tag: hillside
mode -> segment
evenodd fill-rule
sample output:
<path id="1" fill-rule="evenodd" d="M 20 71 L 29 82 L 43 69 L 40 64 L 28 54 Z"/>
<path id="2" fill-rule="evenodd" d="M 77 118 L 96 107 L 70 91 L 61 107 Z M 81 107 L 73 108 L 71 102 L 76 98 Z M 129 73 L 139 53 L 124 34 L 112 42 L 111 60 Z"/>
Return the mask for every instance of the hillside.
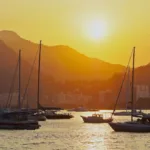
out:
<path id="1" fill-rule="evenodd" d="M 99 79 L 101 80 L 110 78 L 115 72 L 120 72 L 124 71 L 124 67 L 120 65 L 116 64 L 111 64 L 94 58 L 90 58 L 67 46 L 61 45 L 53 46 L 49 46 L 43 45 L 42 48 L 42 71 L 48 75 L 52 75 L 55 79 L 60 80 L 79 80 L 77 79 L 86 80 L 90 80 Z M 28 40 L 26 40 L 22 38 L 14 32 L 4 30 L 6 31 L 0 31 L 0 39 L 2 40 L 17 53 L 18 49 L 22 49 L 23 51 L 23 58 L 31 64 L 39 47 L 38 44 L 32 42 Z"/>
<path id="2" fill-rule="evenodd" d="M 41 71 L 42 69 L 41 78 L 41 103 L 51 105 L 51 101 L 56 94 L 61 92 L 68 93 L 72 93 L 78 89 L 79 93 L 82 92 L 83 94 L 92 95 L 93 97 L 92 101 L 88 106 L 97 107 L 111 109 L 113 108 L 116 98 L 118 92 L 122 81 L 123 75 L 124 70 L 125 72 L 125 67 L 118 65 L 108 63 L 94 58 L 90 58 L 86 56 L 67 46 L 61 45 L 54 46 L 50 46 L 42 45 L 42 54 Z M 22 94 L 23 92 L 29 76 L 30 69 L 37 51 L 40 45 L 31 42 L 22 38 L 14 32 L 10 31 L 0 31 L 0 80 L 0 93 L 4 93 L 8 92 L 11 83 L 14 70 L 18 57 L 18 50 L 22 48 Z M 150 64 L 142 66 L 135 69 L 135 84 L 145 84 L 150 86 L 150 80 L 149 76 L 150 72 Z M 35 105 L 37 88 L 37 58 L 35 67 L 33 72 L 29 89 L 29 97 L 30 103 Z M 102 103 L 97 106 L 98 102 L 98 94 L 100 90 L 108 90 L 112 90 L 113 94 L 102 105 Z M 124 88 L 121 97 L 122 101 L 120 101 L 118 108 L 123 108 L 125 105 L 125 101 L 124 96 L 125 90 Z M 15 92 L 18 89 L 17 84 L 17 78 L 16 81 Z M 49 99 L 45 99 L 44 95 L 48 95 Z M 67 82 L 58 82 L 63 80 Z M 150 104 L 147 100 L 147 106 Z M 61 105 L 64 107 L 66 105 Z"/>

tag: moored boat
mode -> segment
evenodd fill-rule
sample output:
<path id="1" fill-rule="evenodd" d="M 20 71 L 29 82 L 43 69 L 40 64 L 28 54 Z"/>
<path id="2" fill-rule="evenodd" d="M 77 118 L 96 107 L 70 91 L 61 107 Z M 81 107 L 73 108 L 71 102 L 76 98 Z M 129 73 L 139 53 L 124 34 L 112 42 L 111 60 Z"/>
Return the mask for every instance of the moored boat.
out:
<path id="1" fill-rule="evenodd" d="M 70 119 L 74 117 L 74 116 L 69 113 L 58 113 L 55 111 L 46 111 L 45 114 L 46 118 L 49 119 Z"/>
<path id="2" fill-rule="evenodd" d="M 145 114 L 139 115 L 135 115 L 134 112 L 134 64 L 135 52 L 135 48 L 134 46 L 133 51 L 131 56 L 133 56 L 133 61 L 132 78 L 132 82 L 131 95 L 132 93 L 131 98 L 131 109 L 132 107 L 131 116 L 131 121 L 127 122 L 115 122 L 109 123 L 109 124 L 114 131 L 119 132 L 150 132 L 150 116 Z M 133 117 L 138 117 L 137 122 L 136 120 L 135 122 Z M 115 107 L 116 107 L 118 101 L 116 101 L 116 103 Z M 112 114 L 113 115 L 115 111 L 115 108 L 114 109 L 114 110 Z M 129 61 L 130 63 L 130 60 Z M 119 93 L 120 95 L 120 92 Z"/>
<path id="3" fill-rule="evenodd" d="M 94 114 L 91 116 L 81 116 L 84 122 L 87 123 L 108 123 L 113 121 L 113 119 L 111 118 L 104 118 L 103 114 Z"/>
<path id="4" fill-rule="evenodd" d="M 147 124 L 139 123 L 136 121 L 134 122 L 122 122 L 124 123 L 118 122 L 114 123 L 114 122 L 109 123 L 109 124 L 114 131 L 119 132 L 150 132 L 150 124 Z"/>
<path id="5" fill-rule="evenodd" d="M 11 112 L 7 112 L 0 114 L 0 129 L 12 129 L 16 130 L 17 129 L 21 129 L 34 130 L 40 128 L 40 126 L 38 122 L 39 121 L 33 120 L 29 120 L 28 117 L 28 113 L 26 112 L 17 111 L 13 111 Z"/>

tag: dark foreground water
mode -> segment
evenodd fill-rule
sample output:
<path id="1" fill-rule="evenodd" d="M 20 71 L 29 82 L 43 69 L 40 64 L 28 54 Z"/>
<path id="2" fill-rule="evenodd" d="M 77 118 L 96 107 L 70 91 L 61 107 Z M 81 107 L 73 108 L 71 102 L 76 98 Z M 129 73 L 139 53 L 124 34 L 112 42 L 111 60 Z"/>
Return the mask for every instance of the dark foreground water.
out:
<path id="1" fill-rule="evenodd" d="M 91 113 L 78 113 L 73 112 L 75 118 L 68 120 L 48 120 L 45 122 L 39 122 L 43 126 L 39 130 L 31 131 L 23 130 L 25 131 L 8 131 L 0 130 L 0 150 L 150 150 L 150 133 L 116 133 L 110 128 L 108 124 L 84 124 L 80 115 L 83 114 L 87 115 Z M 128 117 L 119 117 L 115 120 L 128 120 Z"/>

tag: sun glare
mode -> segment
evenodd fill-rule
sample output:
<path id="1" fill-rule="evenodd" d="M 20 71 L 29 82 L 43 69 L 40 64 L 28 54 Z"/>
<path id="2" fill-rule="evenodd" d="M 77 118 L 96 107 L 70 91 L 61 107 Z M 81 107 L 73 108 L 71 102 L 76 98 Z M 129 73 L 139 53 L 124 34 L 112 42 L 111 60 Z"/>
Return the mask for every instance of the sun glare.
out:
<path id="1" fill-rule="evenodd" d="M 87 25 L 87 30 L 86 28 L 87 31 L 85 32 L 87 32 L 89 37 L 95 40 L 99 40 L 104 38 L 106 36 L 107 32 L 107 26 L 105 22 L 104 21 L 100 21 L 96 20 L 96 21 L 89 22 Z"/>

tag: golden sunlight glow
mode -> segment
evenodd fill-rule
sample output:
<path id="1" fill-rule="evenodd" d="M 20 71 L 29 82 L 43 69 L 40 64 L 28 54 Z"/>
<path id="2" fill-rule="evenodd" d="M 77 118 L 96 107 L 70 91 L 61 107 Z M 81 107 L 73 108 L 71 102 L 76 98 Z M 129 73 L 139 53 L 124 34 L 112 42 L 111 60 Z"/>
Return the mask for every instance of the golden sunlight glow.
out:
<path id="1" fill-rule="evenodd" d="M 150 46 L 149 42 L 150 34 L 150 21 L 149 12 L 150 0 L 91 0 L 45 0 L 44 2 L 41 0 L 36 0 L 36 5 L 34 0 L 27 0 L 23 1 L 19 0 L 0 0 L 1 7 L 0 12 L 0 16 L 3 16 L 0 19 L 0 30 L 10 30 L 14 31 L 22 37 L 36 43 L 41 39 L 45 45 L 67 45 L 75 49 L 80 53 L 84 54 L 90 57 L 98 58 L 107 62 L 115 64 L 119 64 L 126 65 L 131 50 L 133 46 L 137 47 L 139 51 L 136 55 L 136 65 L 138 66 L 146 64 L 150 61 Z M 116 60 L 116 55 L 119 56 Z"/>
<path id="2" fill-rule="evenodd" d="M 107 26 L 105 22 L 103 21 L 96 20 L 94 21 L 93 21 L 87 24 L 86 31 L 87 29 L 86 33 L 87 32 L 89 37 L 95 40 L 99 40 L 104 38 L 107 34 Z"/>

